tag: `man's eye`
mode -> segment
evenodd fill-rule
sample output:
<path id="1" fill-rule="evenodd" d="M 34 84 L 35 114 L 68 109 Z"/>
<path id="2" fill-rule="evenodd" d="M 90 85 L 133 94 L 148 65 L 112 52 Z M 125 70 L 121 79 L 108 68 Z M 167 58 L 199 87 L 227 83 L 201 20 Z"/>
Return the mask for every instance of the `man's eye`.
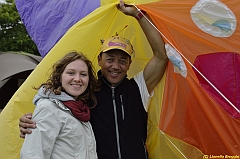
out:
<path id="1" fill-rule="evenodd" d="M 112 62 L 114 60 L 112 59 L 107 59 L 108 62 Z"/>
<path id="2" fill-rule="evenodd" d="M 122 63 L 120 64 L 126 64 L 126 61 L 124 60 L 119 61 Z"/>

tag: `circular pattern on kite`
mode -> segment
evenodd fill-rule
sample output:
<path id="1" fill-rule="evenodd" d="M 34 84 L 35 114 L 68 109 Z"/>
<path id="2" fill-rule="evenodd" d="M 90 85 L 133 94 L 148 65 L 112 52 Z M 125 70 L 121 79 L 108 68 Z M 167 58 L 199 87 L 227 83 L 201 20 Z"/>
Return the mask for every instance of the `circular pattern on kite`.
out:
<path id="1" fill-rule="evenodd" d="M 185 79 L 187 75 L 187 68 L 184 61 L 183 60 L 181 56 L 176 49 L 171 46 L 172 45 L 166 44 L 165 45 L 166 53 L 168 57 L 168 58 L 172 63 L 174 67 L 174 72 L 177 73 L 181 74 Z"/>
<path id="2" fill-rule="evenodd" d="M 236 28 L 237 22 L 236 18 L 234 14 L 226 5 L 221 2 L 217 0 L 200 0 L 193 6 L 190 12 L 191 17 L 193 21 L 197 26 L 198 28 L 207 33 L 213 36 L 220 37 L 227 37 L 231 36 L 234 32 Z"/>

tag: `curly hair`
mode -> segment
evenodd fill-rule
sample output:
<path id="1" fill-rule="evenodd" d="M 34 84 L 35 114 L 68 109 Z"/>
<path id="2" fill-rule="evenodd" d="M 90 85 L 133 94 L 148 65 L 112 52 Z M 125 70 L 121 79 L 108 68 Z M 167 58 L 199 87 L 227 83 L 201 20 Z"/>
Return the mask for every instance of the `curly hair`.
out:
<path id="1" fill-rule="evenodd" d="M 83 94 L 79 95 L 80 96 L 76 99 L 79 100 L 80 100 L 87 104 L 89 108 L 91 108 L 95 107 L 97 104 L 97 100 L 94 94 L 94 92 L 98 91 L 100 88 L 100 84 L 96 77 L 96 74 L 91 61 L 87 59 L 87 58 L 83 53 L 75 51 L 71 51 L 58 61 L 52 66 L 52 71 L 50 75 L 48 80 L 40 85 L 38 88 L 33 88 L 35 89 L 39 89 L 40 87 L 44 87 L 45 89 L 44 93 L 46 94 L 47 92 L 52 93 L 52 92 L 56 95 L 62 94 L 61 93 L 61 91 L 65 91 L 64 90 L 60 81 L 61 76 L 65 69 L 68 64 L 78 59 L 80 59 L 85 62 L 88 68 L 89 79 L 89 83 L 87 88 Z M 92 106 L 90 107 L 90 102 Z"/>

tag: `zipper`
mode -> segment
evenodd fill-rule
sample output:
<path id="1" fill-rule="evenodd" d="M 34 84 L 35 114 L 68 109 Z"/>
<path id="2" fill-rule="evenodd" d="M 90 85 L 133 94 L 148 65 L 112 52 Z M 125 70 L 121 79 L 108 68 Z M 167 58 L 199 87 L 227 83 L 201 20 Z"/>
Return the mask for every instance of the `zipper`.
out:
<path id="1" fill-rule="evenodd" d="M 146 146 L 143 140 L 142 139 L 143 146 L 145 153 L 145 158 L 148 159 L 148 154 L 146 148 Z"/>
<path id="2" fill-rule="evenodd" d="M 110 86 L 108 82 L 103 78 L 101 79 L 111 88 L 112 92 L 112 96 L 114 111 L 115 125 L 116 135 L 117 145 L 118 155 L 118 159 L 121 159 L 122 158 L 121 155 L 120 143 L 119 132 L 117 117 L 116 101 L 115 98 L 115 89 L 119 84 L 120 86 L 120 84 L 124 78 L 114 87 Z"/>
<path id="3" fill-rule="evenodd" d="M 123 100 L 122 96 L 123 98 L 123 95 L 120 95 L 121 106 L 122 110 L 122 117 L 123 121 L 125 117 L 124 111 Z"/>
<path id="4" fill-rule="evenodd" d="M 117 145 L 118 155 L 119 159 L 121 159 L 121 153 L 120 146 L 119 135 L 119 131 L 117 117 L 117 113 L 116 104 L 115 97 L 114 93 L 115 95 L 114 88 L 116 87 L 111 87 L 112 91 L 112 95 L 113 103 L 114 111 L 115 123 L 116 137 L 117 141 Z"/>

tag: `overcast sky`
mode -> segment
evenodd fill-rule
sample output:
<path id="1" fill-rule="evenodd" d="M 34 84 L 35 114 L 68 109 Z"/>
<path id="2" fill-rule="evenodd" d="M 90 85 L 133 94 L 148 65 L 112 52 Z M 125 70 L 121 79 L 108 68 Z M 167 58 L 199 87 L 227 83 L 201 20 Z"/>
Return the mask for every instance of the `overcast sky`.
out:
<path id="1" fill-rule="evenodd" d="M 0 0 L 0 4 L 1 3 L 5 2 L 5 0 Z"/>

